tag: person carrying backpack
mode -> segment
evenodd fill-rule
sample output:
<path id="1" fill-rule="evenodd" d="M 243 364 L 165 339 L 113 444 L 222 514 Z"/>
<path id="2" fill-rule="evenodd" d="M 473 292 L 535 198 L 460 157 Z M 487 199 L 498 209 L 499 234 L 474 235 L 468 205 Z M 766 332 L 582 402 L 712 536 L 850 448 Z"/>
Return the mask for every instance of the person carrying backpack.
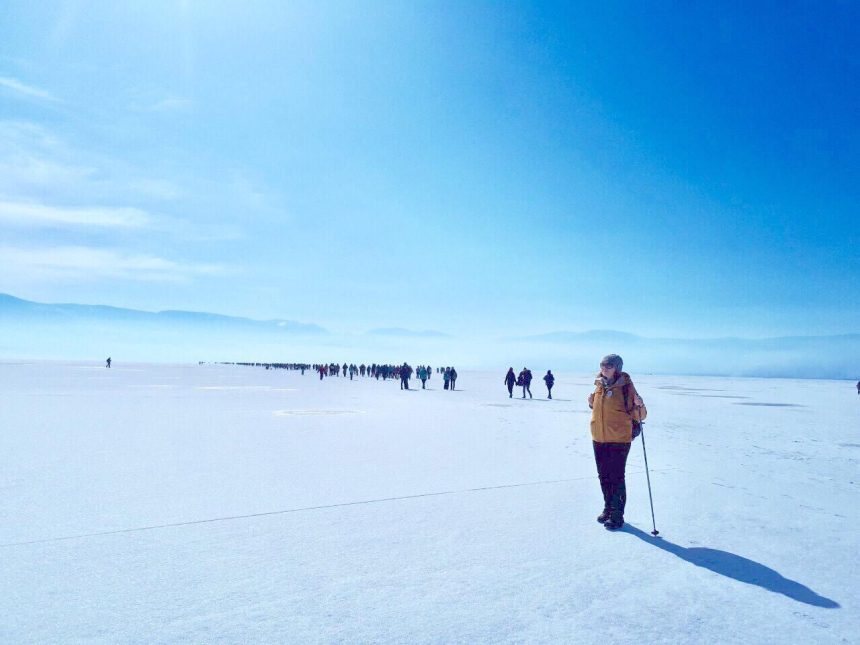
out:
<path id="1" fill-rule="evenodd" d="M 515 375 L 512 367 L 510 367 L 505 377 L 504 382 L 507 387 L 509 394 L 509 398 L 512 398 L 512 392 L 517 379 Z"/>
<path id="2" fill-rule="evenodd" d="M 609 354 L 600 361 L 600 370 L 595 381 L 595 391 L 588 396 L 588 405 L 592 409 L 591 430 L 595 460 L 604 501 L 604 509 L 597 519 L 608 531 L 623 528 L 626 499 L 625 466 L 634 435 L 639 435 L 634 426 L 635 421 L 642 421 L 648 416 L 643 400 L 636 390 L 629 375 L 622 371 L 623 361 L 617 354 Z"/>
<path id="3" fill-rule="evenodd" d="M 409 390 L 409 380 L 414 370 L 405 362 L 400 369 L 399 374 L 401 382 L 401 390 Z"/>
<path id="4" fill-rule="evenodd" d="M 532 399 L 532 394 L 530 390 L 530 384 L 533 377 L 531 372 L 528 368 L 524 367 L 520 374 L 518 379 L 518 383 L 522 385 L 523 389 L 523 394 L 522 398 L 525 399 L 526 397 L 526 392 L 528 392 L 529 398 Z"/>
<path id="5" fill-rule="evenodd" d="M 552 393 L 551 395 L 553 385 L 555 380 L 551 370 L 548 370 L 546 375 L 542 378 L 545 382 L 548 392 L 548 399 L 552 400 Z"/>

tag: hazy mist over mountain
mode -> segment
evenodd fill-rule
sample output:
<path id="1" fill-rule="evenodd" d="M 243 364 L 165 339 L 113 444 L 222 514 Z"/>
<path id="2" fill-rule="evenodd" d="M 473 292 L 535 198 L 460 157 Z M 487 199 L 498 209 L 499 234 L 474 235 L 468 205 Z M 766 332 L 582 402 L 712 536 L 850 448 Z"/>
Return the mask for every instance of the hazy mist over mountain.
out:
<path id="1" fill-rule="evenodd" d="M 626 369 L 640 373 L 698 374 L 745 376 L 854 379 L 860 362 L 860 334 L 753 339 L 735 338 L 688 339 L 648 338 L 613 330 L 550 333 L 505 338 L 480 336 L 456 337 L 434 330 L 415 331 L 400 327 L 376 329 L 363 333 L 333 332 L 315 324 L 285 320 L 262 321 L 203 312 L 165 311 L 157 313 L 97 305 L 36 303 L 0 294 L 0 358 L 91 359 L 98 362 L 109 355 L 116 361 L 188 362 L 204 361 L 339 362 L 409 362 L 485 369 L 527 366 L 534 371 L 592 371 L 601 356 L 611 352 L 623 355 Z"/>

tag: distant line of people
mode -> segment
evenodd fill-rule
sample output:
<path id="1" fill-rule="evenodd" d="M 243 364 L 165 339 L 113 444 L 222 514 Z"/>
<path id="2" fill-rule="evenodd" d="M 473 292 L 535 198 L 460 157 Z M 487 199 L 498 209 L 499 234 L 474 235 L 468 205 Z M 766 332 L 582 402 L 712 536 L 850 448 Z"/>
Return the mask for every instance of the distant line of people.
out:
<path id="1" fill-rule="evenodd" d="M 313 368 L 319 375 L 320 381 L 326 377 L 349 376 L 350 380 L 357 376 L 386 380 L 399 380 L 401 389 L 408 390 L 410 381 L 414 375 L 421 381 L 422 389 L 426 389 L 427 381 L 431 379 L 435 369 L 428 365 L 420 365 L 415 369 L 405 361 L 402 365 L 383 364 L 359 365 L 345 363 L 313 364 Z M 448 390 L 455 390 L 457 375 L 455 367 L 446 367 L 444 368 L 436 368 L 436 372 L 442 374 L 443 380 L 443 389 Z"/>

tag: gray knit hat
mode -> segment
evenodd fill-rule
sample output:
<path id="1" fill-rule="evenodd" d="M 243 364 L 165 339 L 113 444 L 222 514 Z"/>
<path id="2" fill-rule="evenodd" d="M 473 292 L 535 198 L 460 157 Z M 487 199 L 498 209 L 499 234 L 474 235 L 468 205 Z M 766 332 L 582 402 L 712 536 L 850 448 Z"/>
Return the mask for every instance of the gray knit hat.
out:
<path id="1" fill-rule="evenodd" d="M 611 365 L 615 367 L 617 372 L 619 373 L 622 371 L 623 363 L 623 359 L 619 355 L 615 354 L 610 354 L 605 356 L 601 360 L 601 364 L 606 364 Z"/>

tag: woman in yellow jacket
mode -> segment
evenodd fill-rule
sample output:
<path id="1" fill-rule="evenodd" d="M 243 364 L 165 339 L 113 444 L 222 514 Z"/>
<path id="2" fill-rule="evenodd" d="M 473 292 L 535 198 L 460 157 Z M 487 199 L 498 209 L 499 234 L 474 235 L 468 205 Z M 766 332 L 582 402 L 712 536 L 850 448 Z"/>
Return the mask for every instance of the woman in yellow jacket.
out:
<path id="1" fill-rule="evenodd" d="M 626 499 L 625 468 L 633 437 L 633 420 L 645 420 L 647 411 L 628 374 L 622 371 L 623 361 L 617 354 L 609 354 L 600 361 L 600 372 L 595 382 L 595 391 L 588 396 L 588 404 L 592 410 L 591 429 L 595 459 L 604 501 L 604 509 L 597 519 L 607 530 L 616 530 L 622 527 Z"/>

